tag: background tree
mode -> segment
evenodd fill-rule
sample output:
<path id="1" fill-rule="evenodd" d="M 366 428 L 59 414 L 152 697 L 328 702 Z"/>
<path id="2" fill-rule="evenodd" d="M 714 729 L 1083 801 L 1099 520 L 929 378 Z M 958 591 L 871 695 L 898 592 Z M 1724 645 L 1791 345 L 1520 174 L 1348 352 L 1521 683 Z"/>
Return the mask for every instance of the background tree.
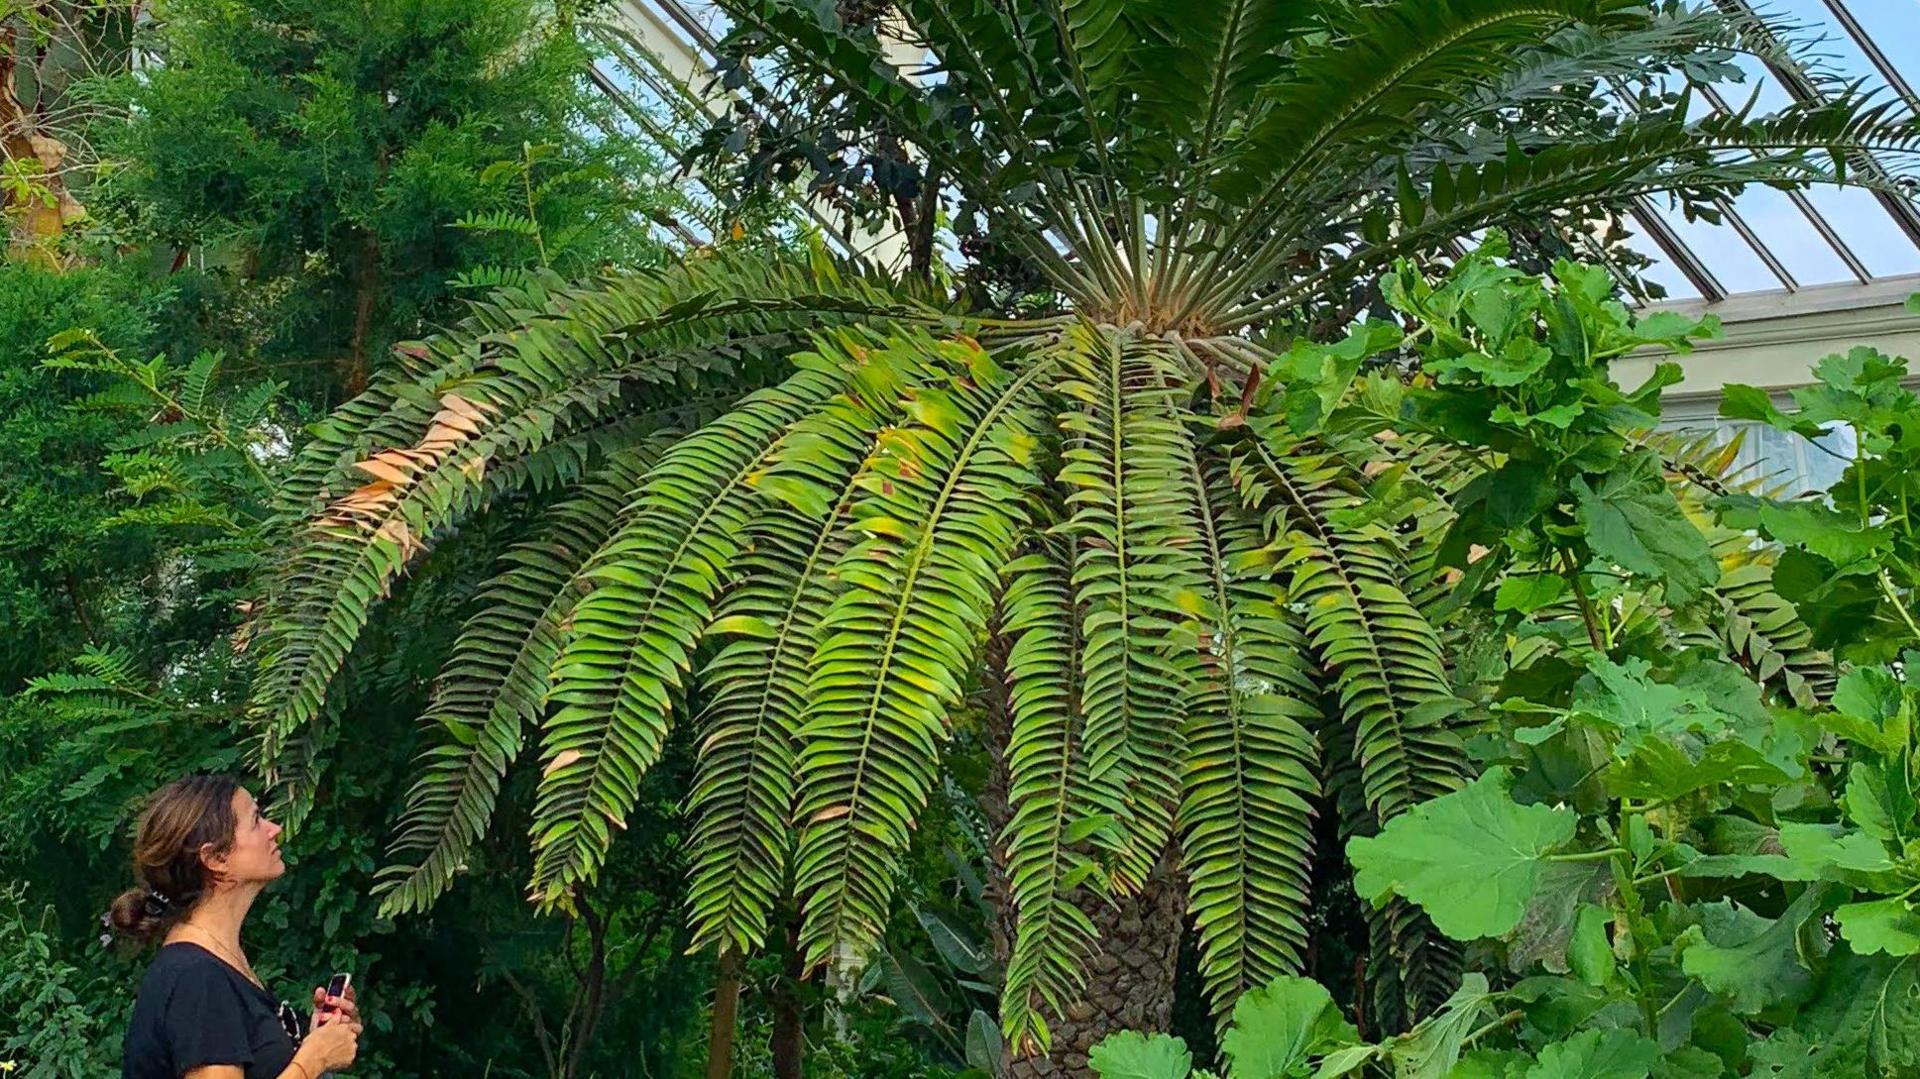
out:
<path id="1" fill-rule="evenodd" d="M 1510 123 L 1516 107 L 1621 69 L 1673 75 L 1743 39 L 1737 21 L 1613 1 L 1080 6 L 905 4 L 899 34 L 930 49 L 945 77 L 920 83 L 895 72 L 874 29 L 817 6 L 769 0 L 728 5 L 740 33 L 868 105 L 988 216 L 989 234 L 1034 266 L 1060 315 L 954 312 L 913 286 L 859 277 L 824 260 L 700 258 L 659 273 L 503 293 L 457 333 L 426 341 L 315 434 L 282 503 L 288 545 L 257 612 L 261 673 L 253 703 L 262 756 L 298 820 L 340 723 L 330 689 L 364 626 L 412 563 L 519 490 L 578 482 L 545 538 L 516 552 L 489 586 L 495 602 L 463 630 L 428 717 L 446 733 L 417 781 L 383 888 L 389 910 L 422 910 L 451 884 L 531 731 L 541 734 L 531 893 L 544 909 L 572 910 L 684 718 L 696 729 L 689 900 L 694 946 L 746 953 L 766 943 L 791 896 L 801 963 L 844 980 L 888 924 L 900 860 L 933 788 L 958 706 L 981 685 L 982 656 L 1003 655 L 1007 819 L 990 821 L 1014 923 L 1000 1005 L 1009 1044 L 1078 1068 L 1092 1032 L 1169 1021 L 1183 914 L 1200 924 L 1198 970 L 1216 1015 L 1248 987 L 1304 965 L 1318 814 L 1359 835 L 1468 779 L 1457 691 L 1431 608 L 1468 552 L 1431 545 L 1408 497 L 1377 508 L 1371 496 L 1390 480 L 1445 502 L 1447 472 L 1412 440 L 1342 443 L 1321 429 L 1382 328 L 1327 349 L 1291 347 L 1292 333 L 1399 256 L 1437 250 L 1494 221 L 1658 193 L 1833 181 L 1828 163 L 1858 150 L 1913 154 L 1917 133 L 1856 100 L 1774 116 L 1686 119 L 1686 101 L 1650 97 L 1606 127 L 1536 133 Z M 1459 953 L 1406 904 L 1372 913 L 1371 1008 L 1389 1024 L 1427 1013 L 1453 991 Z M 1637 343 L 1683 347 L 1684 328 L 1661 323 Z"/>
<path id="2" fill-rule="evenodd" d="M 305 0 L 187 0 L 169 5 L 148 41 L 155 64 L 98 93 L 125 101 L 131 117 L 99 128 L 99 145 L 127 163 L 93 210 L 157 241 L 175 266 L 218 267 L 222 279 L 254 289 L 285 279 L 266 355 L 336 363 L 319 381 L 356 393 L 388 343 L 454 311 L 455 280 L 491 268 L 552 267 L 569 274 L 645 262 L 656 253 L 644 212 L 662 208 L 653 152 L 616 132 L 608 105 L 587 79 L 588 52 L 565 7 L 534 0 L 375 0 L 351 5 Z"/>

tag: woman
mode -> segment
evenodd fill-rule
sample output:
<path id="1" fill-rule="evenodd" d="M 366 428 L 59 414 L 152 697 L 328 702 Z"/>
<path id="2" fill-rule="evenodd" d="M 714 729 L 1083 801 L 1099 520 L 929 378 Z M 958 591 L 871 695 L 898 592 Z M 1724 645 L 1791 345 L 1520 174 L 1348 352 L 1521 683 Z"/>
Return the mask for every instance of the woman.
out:
<path id="1" fill-rule="evenodd" d="M 243 921 L 263 888 L 286 872 L 277 841 L 282 829 L 265 818 L 249 793 L 230 777 L 194 776 L 171 783 L 153 796 L 141 818 L 133 851 L 138 885 L 116 899 L 107 919 L 114 928 L 143 943 L 164 940 L 140 987 L 123 1052 L 123 1079 L 314 1079 L 354 1062 L 361 1026 L 353 994 L 334 999 L 315 989 L 313 1028 L 302 1038 L 298 1014 L 267 991 L 249 964 L 240 940 Z"/>

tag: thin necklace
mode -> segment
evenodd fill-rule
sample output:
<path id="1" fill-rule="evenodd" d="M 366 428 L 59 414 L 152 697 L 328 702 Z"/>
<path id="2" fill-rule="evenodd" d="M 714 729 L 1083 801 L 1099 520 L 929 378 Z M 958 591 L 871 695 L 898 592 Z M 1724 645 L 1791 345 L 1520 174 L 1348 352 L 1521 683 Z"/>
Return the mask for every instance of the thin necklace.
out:
<path id="1" fill-rule="evenodd" d="M 264 986 L 244 957 L 229 951 L 208 931 L 189 922 L 182 921 L 178 927 L 182 929 L 190 929 L 201 935 L 223 961 L 229 961 L 255 985 L 264 990 Z"/>

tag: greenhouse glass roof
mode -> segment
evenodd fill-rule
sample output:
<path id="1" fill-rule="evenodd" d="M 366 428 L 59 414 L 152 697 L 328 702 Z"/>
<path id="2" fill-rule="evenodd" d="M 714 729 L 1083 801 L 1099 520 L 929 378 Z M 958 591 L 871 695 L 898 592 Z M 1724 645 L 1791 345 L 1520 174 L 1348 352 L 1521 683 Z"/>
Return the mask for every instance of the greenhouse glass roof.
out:
<path id="1" fill-rule="evenodd" d="M 1723 222 L 1690 221 L 1658 200 L 1642 199 L 1632 213 L 1633 246 L 1656 263 L 1644 276 L 1667 290 L 1669 300 L 1717 302 L 1735 294 L 1762 293 L 1790 295 L 1822 286 L 1873 286 L 1882 291 L 1889 280 L 1913 277 L 1920 290 L 1920 205 L 1914 198 L 1856 188 L 1822 187 L 1794 193 L 1755 187 L 1720 205 Z M 1695 96 L 1695 110 L 1738 109 L 1757 96 L 1758 112 L 1774 111 L 1796 100 L 1814 100 L 1839 82 L 1861 82 L 1881 100 L 1893 99 L 1910 112 L 1920 113 L 1920 0 L 1712 0 L 1726 9 L 1755 11 L 1788 34 L 1803 62 L 1775 67 L 1749 57 L 1738 58 L 1747 79 Z M 612 8 L 605 38 L 611 54 L 596 74 L 604 89 L 629 103 L 630 118 L 673 146 L 690 142 L 711 116 L 698 94 L 712 68 L 714 43 L 727 27 L 726 18 L 706 0 L 622 0 Z M 712 224 L 684 223 L 687 238 L 703 238 Z"/>

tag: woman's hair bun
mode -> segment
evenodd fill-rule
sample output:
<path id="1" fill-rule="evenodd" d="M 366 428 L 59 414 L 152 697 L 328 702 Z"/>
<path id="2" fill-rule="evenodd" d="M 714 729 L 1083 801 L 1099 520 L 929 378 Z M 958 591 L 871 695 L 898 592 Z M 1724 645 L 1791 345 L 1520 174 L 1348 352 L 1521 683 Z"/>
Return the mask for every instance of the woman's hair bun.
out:
<path id="1" fill-rule="evenodd" d="M 152 890 L 142 887 L 134 887 L 122 892 L 112 903 L 106 917 L 109 927 L 123 936 L 143 945 L 151 943 L 164 933 L 173 920 L 170 906 L 156 902 Z"/>

